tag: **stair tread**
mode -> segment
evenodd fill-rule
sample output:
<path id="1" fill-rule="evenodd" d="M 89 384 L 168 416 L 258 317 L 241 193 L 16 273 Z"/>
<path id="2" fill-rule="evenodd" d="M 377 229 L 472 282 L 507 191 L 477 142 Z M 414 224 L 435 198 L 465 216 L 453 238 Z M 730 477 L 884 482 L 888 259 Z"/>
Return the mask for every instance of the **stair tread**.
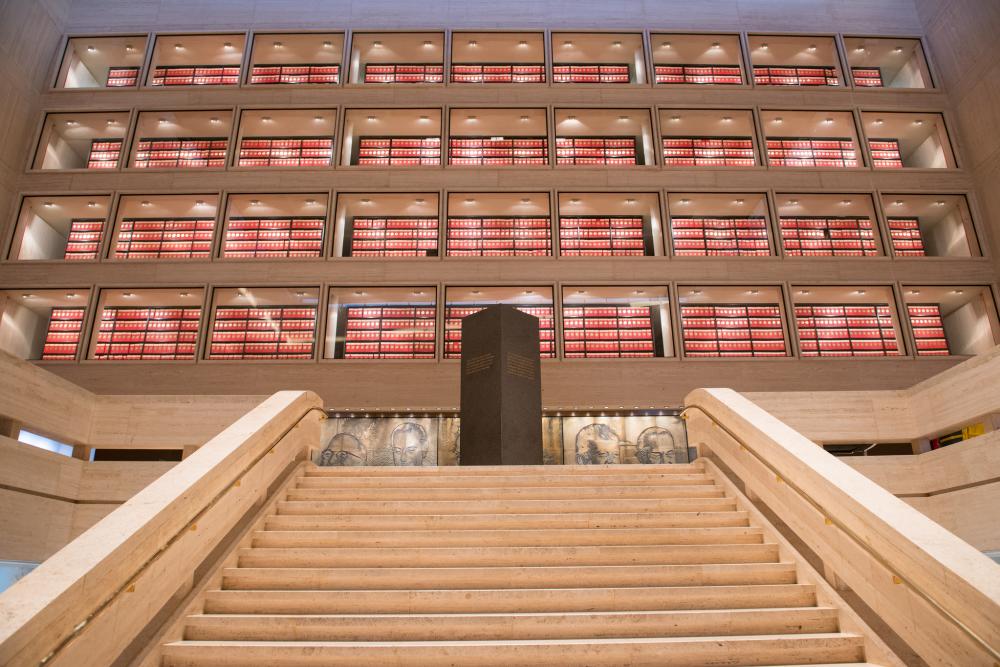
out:
<path id="1" fill-rule="evenodd" d="M 808 607 L 766 607 L 683 610 L 608 610 L 549 612 L 516 612 L 420 613 L 352 614 L 274 614 L 206 613 L 188 615 L 189 620 L 204 621 L 210 619 L 235 619 L 330 620 L 357 619 L 411 619 L 424 618 L 432 620 L 443 620 L 451 618 L 552 618 L 582 616 L 607 616 L 616 617 L 636 615 L 653 616 L 666 616 L 771 613 L 814 613 L 834 614 L 838 611 L 834 607 L 824 606 L 810 606 Z"/>

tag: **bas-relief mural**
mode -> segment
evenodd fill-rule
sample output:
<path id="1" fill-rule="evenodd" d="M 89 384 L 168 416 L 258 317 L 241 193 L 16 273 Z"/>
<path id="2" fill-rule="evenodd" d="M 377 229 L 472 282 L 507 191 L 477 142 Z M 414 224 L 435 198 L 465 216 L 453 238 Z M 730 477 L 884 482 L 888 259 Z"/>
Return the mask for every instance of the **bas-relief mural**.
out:
<path id="1" fill-rule="evenodd" d="M 683 421 L 677 416 L 601 416 L 543 417 L 543 463 L 547 465 L 570 464 L 590 465 L 683 463 L 688 461 L 687 439 Z M 411 466 L 458 465 L 460 457 L 460 422 L 455 416 L 431 417 L 334 417 L 323 422 L 322 447 L 314 461 L 321 466 Z"/>

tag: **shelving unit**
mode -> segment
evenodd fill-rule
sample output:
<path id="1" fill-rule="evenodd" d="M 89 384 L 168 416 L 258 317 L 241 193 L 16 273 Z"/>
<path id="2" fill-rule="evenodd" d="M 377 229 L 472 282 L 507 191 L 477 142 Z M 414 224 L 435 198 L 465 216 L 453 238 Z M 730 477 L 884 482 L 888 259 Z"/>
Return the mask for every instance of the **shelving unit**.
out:
<path id="1" fill-rule="evenodd" d="M 785 256 L 878 256 L 878 251 L 872 220 L 866 217 L 844 216 L 804 216 L 788 217 L 782 216 L 780 220 L 781 237 Z"/>
<path id="2" fill-rule="evenodd" d="M 424 137 L 397 136 L 393 137 L 383 137 L 363 136 L 358 138 L 352 164 L 370 166 L 439 166 L 441 159 L 441 138 L 436 136 Z"/>
<path id="3" fill-rule="evenodd" d="M 438 255 L 438 234 L 439 222 L 437 217 L 407 216 L 367 216 L 363 217 L 348 217 L 345 223 L 345 241 L 343 255 L 351 257 L 426 257 Z"/>
<path id="4" fill-rule="evenodd" d="M 680 310 L 684 351 L 686 357 L 787 357 L 780 304 L 698 304 L 694 305 L 681 305 Z"/>
<path id="5" fill-rule="evenodd" d="M 103 139 L 91 139 L 90 149 L 88 154 L 87 169 L 117 169 L 122 149 L 123 139 Z"/>
<path id="6" fill-rule="evenodd" d="M 549 218 L 536 216 L 454 216 L 447 219 L 445 254 L 452 257 L 487 256 L 551 256 L 551 228 Z"/>
<path id="7" fill-rule="evenodd" d="M 106 86 L 111 88 L 134 87 L 137 85 L 140 72 L 140 67 L 110 67 L 108 71 L 108 76 Z"/>
<path id="8" fill-rule="evenodd" d="M 504 63 L 457 63 L 451 65 L 450 74 L 450 80 L 454 83 L 545 83 L 545 67 L 543 63 L 518 63 L 514 64 Z"/>
<path id="9" fill-rule="evenodd" d="M 802 356 L 809 357 L 883 356 L 896 356 L 901 354 L 892 320 L 891 309 L 888 304 L 795 304 L 795 312 Z"/>
<path id="10" fill-rule="evenodd" d="M 201 312 L 201 307 L 186 308 L 182 307 L 136 307 L 104 306 L 99 324 L 92 358 L 100 360 L 194 360 Z"/>
<path id="11" fill-rule="evenodd" d="M 776 66 L 754 65 L 753 69 L 755 85 L 800 86 L 839 86 L 840 83 L 836 68 L 831 66 Z"/>
<path id="12" fill-rule="evenodd" d="M 366 63 L 364 67 L 363 83 L 443 83 L 443 65 L 430 63 L 425 64 L 417 63 L 396 64 Z"/>
<path id="13" fill-rule="evenodd" d="M 74 218 L 71 222 L 63 259 L 77 261 L 96 260 L 98 253 L 105 219 Z"/>
<path id="14" fill-rule="evenodd" d="M 333 139 L 329 137 L 313 137 L 296 136 L 292 137 L 244 137 L 241 142 L 239 151 L 238 166 L 245 167 L 324 167 L 332 164 L 333 148 Z"/>
<path id="15" fill-rule="evenodd" d="M 114 259 L 203 259 L 211 256 L 215 226 L 215 218 L 122 218 L 114 250 Z"/>
<path id="16" fill-rule="evenodd" d="M 567 305 L 563 307 L 564 351 L 566 358 L 614 358 L 663 356 L 662 337 L 659 320 L 653 307 L 612 305 L 598 304 Z"/>
<path id="17" fill-rule="evenodd" d="M 548 164 L 548 143 L 546 137 L 458 136 L 449 138 L 448 164 L 455 165 L 499 166 L 506 165 L 530 165 L 543 166 Z"/>
<path id="18" fill-rule="evenodd" d="M 464 303 L 460 305 L 447 304 L 445 310 L 445 340 L 444 359 L 461 359 L 461 319 L 494 304 L 472 304 Z M 540 348 L 540 356 L 544 358 L 555 358 L 554 309 L 552 305 L 542 306 L 526 306 L 516 305 L 517 309 L 539 319 Z"/>
<path id="19" fill-rule="evenodd" d="M 872 160 L 872 166 L 877 169 L 886 169 L 903 168 L 903 164 L 898 140 L 890 138 L 868 138 L 868 145 Z"/>
<path id="20" fill-rule="evenodd" d="M 587 63 L 583 64 L 553 64 L 553 83 L 579 83 L 626 84 L 632 82 L 631 65 L 618 63 Z"/>
<path id="21" fill-rule="evenodd" d="M 655 84 L 693 84 L 716 85 L 743 85 L 743 78 L 739 64 L 727 65 L 685 64 L 655 64 L 654 69 Z"/>
<path id="22" fill-rule="evenodd" d="M 198 85 L 238 85 L 240 81 L 241 66 L 237 65 L 179 65 L 175 66 L 158 66 L 154 68 L 150 82 L 151 86 Z"/>
<path id="23" fill-rule="evenodd" d="M 859 166 L 857 151 L 852 140 L 848 138 L 826 138 L 818 139 L 807 137 L 769 137 L 766 141 L 769 166 L 836 168 L 851 168 Z"/>
<path id="24" fill-rule="evenodd" d="M 766 216 L 671 216 L 671 237 L 674 256 L 770 256 Z"/>
<path id="25" fill-rule="evenodd" d="M 215 309 L 215 318 L 209 348 L 208 359 L 219 359 L 260 360 L 265 359 L 312 359 L 315 350 L 317 309 L 313 307 L 289 306 L 234 307 L 223 306 Z"/>
<path id="26" fill-rule="evenodd" d="M 421 306 L 406 304 L 385 303 L 381 304 L 343 304 L 339 309 L 335 357 L 339 359 L 435 359 L 435 335 L 436 309 L 433 305 Z"/>
<path id="27" fill-rule="evenodd" d="M 142 138 L 138 139 L 133 168 L 163 169 L 180 168 L 222 168 L 226 166 L 229 140 L 225 137 L 202 137 L 186 138 L 179 137 L 175 138 Z"/>
<path id="28" fill-rule="evenodd" d="M 945 332 L 939 304 L 907 304 L 907 312 L 915 340 L 916 354 L 920 356 L 947 356 L 951 354 Z"/>
<path id="29" fill-rule="evenodd" d="M 48 325 L 41 356 L 41 360 L 54 360 L 71 361 L 76 359 L 79 343 L 81 339 L 85 315 L 85 308 L 60 308 L 51 309 Z"/>
<path id="30" fill-rule="evenodd" d="M 642 156 L 638 149 L 639 143 L 636 137 L 600 137 L 556 136 L 557 164 L 562 165 L 639 165 L 643 164 Z"/>
<path id="31" fill-rule="evenodd" d="M 249 81 L 251 85 L 265 85 L 288 84 L 292 85 L 315 84 L 338 84 L 340 80 L 340 65 L 333 63 L 298 63 L 296 64 L 256 64 L 252 65 Z"/>
<path id="32" fill-rule="evenodd" d="M 653 238 L 649 226 L 641 216 L 562 216 L 559 220 L 559 234 L 560 256 L 641 256 L 654 254 Z"/>
<path id="33" fill-rule="evenodd" d="M 751 167 L 756 165 L 752 137 L 705 136 L 697 137 L 664 136 L 662 140 L 665 166 L 706 166 Z"/>
<path id="34" fill-rule="evenodd" d="M 250 217 L 236 216 L 228 218 L 222 253 L 227 258 L 318 257 L 322 255 L 325 221 L 324 216 L 298 216 Z"/>
<path id="35" fill-rule="evenodd" d="M 926 255 L 918 219 L 901 217 L 887 217 L 887 223 L 893 251 L 896 256 L 913 257 Z"/>
<path id="36" fill-rule="evenodd" d="M 877 67 L 851 67 L 853 82 L 856 87 L 884 87 L 881 68 Z"/>

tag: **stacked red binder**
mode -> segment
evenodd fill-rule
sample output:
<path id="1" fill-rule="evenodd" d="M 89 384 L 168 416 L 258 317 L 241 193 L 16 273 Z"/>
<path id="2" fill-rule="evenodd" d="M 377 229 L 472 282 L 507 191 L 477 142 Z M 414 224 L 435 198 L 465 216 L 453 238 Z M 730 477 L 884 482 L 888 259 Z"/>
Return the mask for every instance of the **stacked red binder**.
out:
<path id="1" fill-rule="evenodd" d="M 671 233 L 674 255 L 679 256 L 770 256 L 766 218 L 762 216 L 671 216 Z"/>
<path id="2" fill-rule="evenodd" d="M 781 217 L 780 224 L 783 248 L 786 256 L 840 256 L 845 257 L 878 256 L 878 252 L 872 220 L 868 217 L 836 216 L 800 216 L 796 217 Z"/>
<path id="3" fill-rule="evenodd" d="M 250 80 L 250 85 L 263 85 L 286 84 L 298 85 L 303 84 L 335 84 L 339 83 L 340 64 L 254 64 L 251 69 Z"/>
<path id="4" fill-rule="evenodd" d="M 796 304 L 795 311 L 802 355 L 807 357 L 818 356 L 895 356 L 901 354 L 892 319 L 890 306 L 886 304 Z"/>
<path id="5" fill-rule="evenodd" d="M 208 359 L 311 359 L 314 353 L 317 312 L 316 307 L 285 306 L 232 307 L 216 307 L 214 324 L 209 347 Z"/>
<path id="6" fill-rule="evenodd" d="M 574 305 L 563 308 L 564 350 L 565 358 L 605 358 L 650 357 L 656 356 L 656 347 L 654 337 L 654 312 L 650 306 L 627 306 L 596 304 Z"/>
<path id="7" fill-rule="evenodd" d="M 467 316 L 484 309 L 488 304 L 465 304 L 459 305 L 447 304 L 445 311 L 445 341 L 444 358 L 449 359 L 456 359 L 461 358 L 461 319 Z M 554 310 L 550 304 L 544 306 L 517 306 L 517 310 L 539 318 L 540 350 L 540 356 L 544 358 L 555 358 Z"/>
<path id="8" fill-rule="evenodd" d="M 349 223 L 344 255 L 354 257 L 415 257 L 438 256 L 438 221 L 436 217 L 380 216 L 354 217 Z"/>
<path id="9" fill-rule="evenodd" d="M 155 307 L 104 307 L 97 334 L 93 358 L 100 360 L 194 360 L 201 313 L 201 308 Z"/>
<path id="10" fill-rule="evenodd" d="M 448 217 L 446 229 L 446 256 L 458 257 L 479 256 L 551 256 L 551 230 L 550 221 L 547 217 L 515 216 L 467 216 L 465 217 Z"/>
<path id="11" fill-rule="evenodd" d="M 241 65 L 194 65 L 192 66 L 159 66 L 154 69 L 150 84 L 154 86 L 195 85 L 239 85 Z"/>
<path id="12" fill-rule="evenodd" d="M 451 65 L 451 81 L 455 83 L 545 83 L 545 64 L 507 64 L 497 63 L 479 64 L 464 63 Z"/>
<path id="13" fill-rule="evenodd" d="M 211 256 L 215 226 L 215 218 L 125 218 L 121 221 L 114 249 L 114 258 L 119 259 L 178 259 L 207 258 Z"/>
<path id="14" fill-rule="evenodd" d="M 654 68 L 655 84 L 695 84 L 718 85 L 739 85 L 743 83 L 740 65 L 709 65 L 687 64 L 656 64 Z"/>
<path id="15" fill-rule="evenodd" d="M 300 216 L 294 217 L 281 216 L 277 217 L 229 217 L 222 253 L 225 258 L 272 258 L 295 257 L 318 257 L 322 255 L 325 223 L 325 218 L 321 216 Z"/>
<path id="16" fill-rule="evenodd" d="M 229 140 L 224 137 L 177 138 L 143 138 L 138 140 L 133 167 L 138 168 L 162 169 L 183 168 L 222 168 L 226 166 Z"/>
<path id="17" fill-rule="evenodd" d="M 41 356 L 41 360 L 60 360 L 71 361 L 75 359 L 82 334 L 85 310 L 84 308 L 53 308 L 51 311 L 46 335 Z"/>
<path id="18" fill-rule="evenodd" d="M 782 357 L 787 356 L 781 318 L 781 310 L 779 304 L 698 304 L 700 305 L 681 305 L 681 322 L 685 357 Z"/>
<path id="19" fill-rule="evenodd" d="M 920 356 L 947 356 L 951 354 L 942 319 L 939 304 L 907 304 L 907 310 L 916 345 L 916 353 Z"/>
<path id="20" fill-rule="evenodd" d="M 237 166 L 248 167 L 326 167 L 332 163 L 333 151 L 333 139 L 329 137 L 244 137 L 241 142 Z"/>
<path id="21" fill-rule="evenodd" d="M 638 216 L 562 216 L 559 223 L 560 252 L 561 256 L 640 256 L 653 254 L 651 238 L 643 218 Z"/>

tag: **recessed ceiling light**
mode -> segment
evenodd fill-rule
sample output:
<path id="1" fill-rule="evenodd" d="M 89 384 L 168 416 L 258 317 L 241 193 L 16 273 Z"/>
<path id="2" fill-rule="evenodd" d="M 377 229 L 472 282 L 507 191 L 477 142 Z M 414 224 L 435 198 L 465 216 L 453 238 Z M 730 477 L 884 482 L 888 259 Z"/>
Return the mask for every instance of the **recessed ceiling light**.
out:
<path id="1" fill-rule="evenodd" d="M 958 295 L 960 295 L 964 293 L 964 290 L 960 289 L 956 289 L 951 293 Z"/>
<path id="2" fill-rule="evenodd" d="M 331 48 L 332 46 L 332 41 L 328 40 L 325 40 L 323 43 L 323 47 L 326 48 Z"/>
<path id="3" fill-rule="evenodd" d="M 768 43 L 762 43 L 759 48 L 765 50 L 769 48 L 769 47 Z"/>
<path id="4" fill-rule="evenodd" d="M 414 203 L 421 205 L 425 203 L 425 199 L 422 198 L 418 198 L 414 200 Z"/>
<path id="5" fill-rule="evenodd" d="M 159 118 L 158 121 L 160 125 L 165 124 L 169 121 L 165 118 Z"/>
<path id="6" fill-rule="evenodd" d="M 669 120 L 675 122 L 680 120 L 682 118 L 678 115 L 672 115 Z"/>
<path id="7" fill-rule="evenodd" d="M 529 198 L 525 197 L 526 198 L 521 198 L 520 201 L 522 204 L 526 204 L 530 203 L 531 200 Z"/>
<path id="8" fill-rule="evenodd" d="M 262 202 L 259 200 L 255 199 L 250 201 L 250 205 L 253 206 L 257 206 L 261 205 Z"/>
<path id="9" fill-rule="evenodd" d="M 473 290 L 472 289 L 471 294 L 476 295 L 480 295 L 482 291 L 478 290 Z"/>
<path id="10" fill-rule="evenodd" d="M 779 124 L 783 123 L 783 117 L 775 117 L 772 122 Z"/>
<path id="11" fill-rule="evenodd" d="M 274 41 L 276 42 L 273 42 L 273 47 L 276 48 L 281 48 L 284 46 L 282 42 L 278 41 Z"/>
<path id="12" fill-rule="evenodd" d="M 815 52 L 817 48 L 816 45 L 809 45 L 808 49 L 806 49 L 810 52 Z"/>
<path id="13" fill-rule="evenodd" d="M 78 122 L 74 120 L 68 120 L 64 123 L 68 126 L 74 126 L 78 125 Z"/>
<path id="14" fill-rule="evenodd" d="M 203 200 L 198 200 L 194 203 L 198 206 L 203 206 L 205 205 L 205 201 Z"/>
<path id="15" fill-rule="evenodd" d="M 466 204 L 473 204 L 477 201 L 473 198 L 466 198 L 465 201 Z"/>
<path id="16" fill-rule="evenodd" d="M 573 42 L 571 41 L 564 41 L 563 44 L 564 47 L 571 47 L 573 46 Z"/>
<path id="17" fill-rule="evenodd" d="M 320 115 L 316 115 L 318 116 L 314 116 L 314 121 L 318 122 L 322 122 L 324 119 L 325 121 L 325 117 Z"/>
<path id="18" fill-rule="evenodd" d="M 880 118 L 874 120 L 874 124 L 877 125 L 882 125 L 884 122 L 884 120 Z"/>
<path id="19" fill-rule="evenodd" d="M 902 53 L 903 51 L 903 47 L 899 46 L 898 46 L 893 49 L 893 51 L 896 53 Z"/>
<path id="20" fill-rule="evenodd" d="M 749 295 L 757 295 L 759 294 L 759 290 L 755 289 L 751 289 L 746 292 Z"/>
<path id="21" fill-rule="evenodd" d="M 362 296 L 365 294 L 364 291 L 360 290 L 353 291 L 355 296 Z"/>
<path id="22" fill-rule="evenodd" d="M 938 200 L 934 202 L 936 206 L 941 206 L 945 205 L 945 201 L 943 200 Z"/>
<path id="23" fill-rule="evenodd" d="M 913 124 L 918 126 L 923 124 L 925 122 L 921 119 L 919 119 L 914 121 L 913 120 Z"/>
<path id="24" fill-rule="evenodd" d="M 79 295 L 76 293 L 70 292 L 65 294 L 66 299 L 67 298 L 78 298 Z"/>
<path id="25" fill-rule="evenodd" d="M 111 126 L 115 125 L 119 122 L 118 121 L 114 119 L 109 119 L 106 121 L 106 125 Z"/>
<path id="26" fill-rule="evenodd" d="M 920 294 L 920 290 L 916 289 L 911 289 L 910 291 L 909 289 L 909 294 L 914 295 L 918 295 Z"/>
<path id="27" fill-rule="evenodd" d="M 122 295 L 123 297 L 130 298 L 135 296 L 135 293 L 131 292 L 123 292 Z"/>
<path id="28" fill-rule="evenodd" d="M 125 49 L 127 53 L 132 53 L 136 50 L 135 49 L 132 44 L 125 44 Z"/>
<path id="29" fill-rule="evenodd" d="M 530 120 L 530 116 L 526 115 L 521 115 L 520 117 L 520 121 L 522 122 L 526 122 Z"/>
<path id="30" fill-rule="evenodd" d="M 617 47 L 621 47 L 622 45 L 622 41 L 618 40 L 616 40 L 612 42 L 612 46 Z"/>
<path id="31" fill-rule="evenodd" d="M 150 201 L 148 200 L 145 200 L 141 201 L 141 206 L 146 207 L 148 207 L 152 205 Z"/>
<path id="32" fill-rule="evenodd" d="M 97 48 L 95 46 L 91 45 L 90 44 L 87 48 L 88 52 L 90 52 L 92 53 L 97 51 Z"/>
<path id="33" fill-rule="evenodd" d="M 683 198 L 679 200 L 679 203 L 683 205 L 686 205 L 690 203 L 690 200 L 686 198 Z"/>
<path id="34" fill-rule="evenodd" d="M 528 295 L 534 294 L 534 290 L 530 289 L 527 289 L 523 291 L 523 294 Z"/>
<path id="35" fill-rule="evenodd" d="M 372 42 L 372 47 L 378 48 L 382 47 L 382 43 L 380 40 L 376 40 Z"/>
<path id="36" fill-rule="evenodd" d="M 636 199 L 634 198 L 629 198 L 625 199 L 625 201 L 626 204 L 634 204 L 636 203 Z"/>
<path id="37" fill-rule="evenodd" d="M 217 117 L 213 117 L 209 119 L 212 124 L 217 124 L 221 123 L 221 119 Z"/>
<path id="38" fill-rule="evenodd" d="M 580 295 L 586 294 L 586 290 L 583 290 L 581 289 L 576 291 L 577 294 Z"/>
<path id="39" fill-rule="evenodd" d="M 640 295 L 645 294 L 645 290 L 641 289 L 637 289 L 633 291 L 633 294 L 638 295 Z"/>
<path id="40" fill-rule="evenodd" d="M 799 204 L 799 202 L 797 199 L 793 199 L 786 202 L 790 205 L 794 206 Z"/>
<path id="41" fill-rule="evenodd" d="M 433 45 L 433 41 L 429 40 L 425 40 L 423 43 L 423 46 L 426 47 L 432 47 Z"/>
<path id="42" fill-rule="evenodd" d="M 311 206 L 317 204 L 317 200 L 315 199 L 307 199 L 306 201 L 305 199 L 305 204 Z"/>
<path id="43" fill-rule="evenodd" d="M 420 296 L 424 294 L 424 291 L 422 290 L 415 290 L 411 293 L 415 296 Z"/>
<path id="44" fill-rule="evenodd" d="M 619 115 L 618 118 L 619 121 L 626 121 L 630 120 L 630 116 L 624 115 Z"/>
<path id="45" fill-rule="evenodd" d="M 845 199 L 840 202 L 843 205 L 849 205 L 853 202 L 849 199 Z"/>
<path id="46" fill-rule="evenodd" d="M 691 290 L 691 292 L 692 295 L 698 295 L 702 294 L 702 290 L 700 289 L 695 289 Z"/>
<path id="47" fill-rule="evenodd" d="M 177 43 L 174 45 L 174 49 L 177 50 L 181 50 L 184 48 L 182 43 Z"/>
<path id="48" fill-rule="evenodd" d="M 178 296 L 183 297 L 188 297 L 190 296 L 190 292 L 184 291 L 183 292 L 179 292 Z"/>
<path id="49" fill-rule="evenodd" d="M 664 48 L 671 48 L 672 45 L 671 42 L 667 41 L 663 42 L 662 41 L 661 46 Z"/>
<path id="50" fill-rule="evenodd" d="M 231 48 L 233 48 L 233 44 L 232 43 L 227 41 L 228 42 L 224 42 L 223 46 L 228 49 Z"/>
<path id="51" fill-rule="evenodd" d="M 710 45 L 713 49 L 720 48 L 720 43 L 718 42 L 714 42 Z"/>
<path id="52" fill-rule="evenodd" d="M 54 207 L 56 205 L 52 202 L 44 202 L 44 204 L 43 205 L 48 208 Z"/>
<path id="53" fill-rule="evenodd" d="M 36 295 L 29 293 L 24 293 L 26 294 L 22 294 L 21 297 L 23 299 L 33 298 Z"/>
<path id="54" fill-rule="evenodd" d="M 799 294 L 802 295 L 808 295 L 811 293 L 810 290 L 806 289 L 801 289 L 803 290 L 799 290 Z"/>
<path id="55" fill-rule="evenodd" d="M 97 202 L 93 201 L 89 201 L 87 205 L 88 207 L 93 208 L 97 206 Z"/>
<path id="56" fill-rule="evenodd" d="M 858 295 L 864 295 L 866 294 L 866 290 L 862 289 L 858 289 L 855 293 Z"/>
<path id="57" fill-rule="evenodd" d="M 273 119 L 269 116 L 263 116 L 262 118 L 261 116 L 261 121 L 265 123 L 271 123 Z"/>
<path id="58" fill-rule="evenodd" d="M 371 203 L 371 199 L 369 198 L 362 198 L 360 201 L 360 203 L 365 204 L 369 204 Z"/>
<path id="59" fill-rule="evenodd" d="M 573 121 L 577 120 L 577 116 L 575 115 L 568 115 L 566 118 L 566 120 Z"/>
<path id="60" fill-rule="evenodd" d="M 473 39 L 472 39 L 468 41 L 468 45 L 472 47 L 474 47 L 478 45 L 478 44 L 477 40 Z"/>
<path id="61" fill-rule="evenodd" d="M 823 121 L 824 124 L 832 124 L 834 121 L 834 119 L 832 118 L 825 118 Z"/>
<path id="62" fill-rule="evenodd" d="M 896 200 L 893 202 L 895 206 L 901 206 L 905 203 L 901 200 Z"/>
<path id="63" fill-rule="evenodd" d="M 734 119 L 730 116 L 725 116 L 721 118 L 723 122 L 730 122 Z"/>
<path id="64" fill-rule="evenodd" d="M 528 41 L 526 40 L 520 40 L 518 44 L 521 47 L 527 47 L 528 45 Z"/>
<path id="65" fill-rule="evenodd" d="M 737 205 L 743 205 L 745 202 L 745 200 L 743 199 L 736 199 L 734 203 Z"/>
<path id="66" fill-rule="evenodd" d="M 854 51 L 858 53 L 861 53 L 865 51 L 865 49 L 863 46 L 859 46 L 855 48 Z"/>
<path id="67" fill-rule="evenodd" d="M 469 115 L 466 119 L 468 121 L 474 121 L 478 120 L 478 116 L 473 115 Z"/>
<path id="68" fill-rule="evenodd" d="M 579 204 L 581 200 L 578 198 L 572 198 L 570 201 L 571 204 Z"/>
<path id="69" fill-rule="evenodd" d="M 298 297 L 302 297 L 306 296 L 307 293 L 304 291 L 296 291 L 295 294 Z"/>
<path id="70" fill-rule="evenodd" d="M 368 115 L 367 117 L 367 121 L 372 122 L 377 120 L 377 117 L 374 115 Z"/>

